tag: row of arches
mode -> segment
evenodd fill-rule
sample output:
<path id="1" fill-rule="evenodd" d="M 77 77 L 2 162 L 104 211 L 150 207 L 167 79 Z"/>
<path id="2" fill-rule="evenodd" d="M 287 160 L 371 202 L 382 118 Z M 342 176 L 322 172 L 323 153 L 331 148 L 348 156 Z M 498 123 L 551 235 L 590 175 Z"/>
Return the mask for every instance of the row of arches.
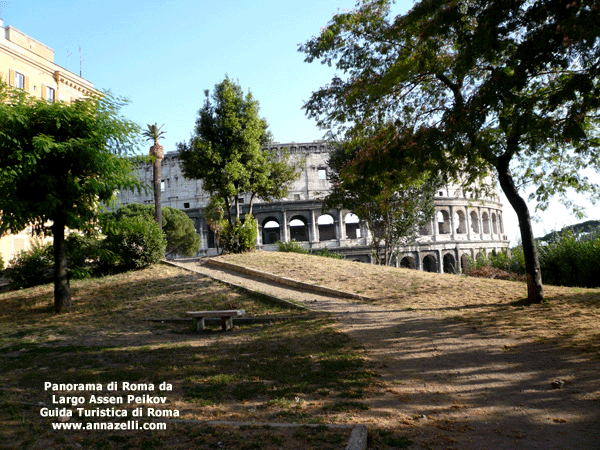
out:
<path id="1" fill-rule="evenodd" d="M 289 239 L 301 242 L 308 242 L 310 238 L 309 224 L 306 218 L 301 215 L 294 215 L 290 219 L 287 225 L 289 232 Z M 281 224 L 279 218 L 270 216 L 262 220 L 262 243 L 265 245 L 273 244 L 278 241 L 283 240 Z M 318 242 L 338 239 L 335 220 L 331 214 L 321 214 L 316 221 L 316 227 L 318 231 Z M 354 213 L 347 213 L 343 219 L 343 231 L 346 239 L 357 239 L 361 238 L 360 220 Z"/>
<path id="2" fill-rule="evenodd" d="M 439 251 L 439 256 L 441 256 L 441 268 L 438 262 L 438 258 L 434 254 L 428 253 L 421 256 L 417 254 L 417 259 L 414 255 L 405 255 L 401 257 L 397 263 L 398 267 L 413 269 L 419 269 L 427 272 L 444 273 L 449 273 L 453 274 L 466 271 L 469 265 L 474 259 L 479 260 L 485 256 L 486 250 L 479 250 L 474 254 L 462 253 L 458 262 L 453 251 Z M 420 261 L 416 260 L 420 257 Z M 492 250 L 494 253 L 496 250 Z"/>
<path id="3" fill-rule="evenodd" d="M 459 209 L 455 211 L 453 220 L 450 219 L 450 214 L 448 210 L 442 209 L 437 212 L 434 218 L 426 227 L 421 230 L 421 235 L 425 236 L 435 234 L 431 231 L 433 223 L 437 228 L 437 234 L 451 234 L 454 225 L 456 234 L 468 234 L 467 226 L 470 226 L 470 232 L 476 234 L 503 234 L 502 218 L 499 212 L 493 211 L 483 211 L 480 218 L 478 211 L 473 210 L 469 214 L 469 221 L 465 210 Z M 314 240 L 320 242 L 339 239 L 358 239 L 362 237 L 359 217 L 352 213 L 348 213 L 344 216 L 342 226 L 338 232 L 336 228 L 336 222 L 332 214 L 322 214 L 317 218 L 315 226 L 317 235 Z M 291 217 L 287 224 L 289 231 L 289 239 L 301 242 L 306 242 L 310 240 L 310 223 L 304 215 L 297 214 Z M 262 221 L 262 243 L 266 245 L 271 244 L 283 239 L 281 220 L 274 216 L 269 216 Z"/>
<path id="4" fill-rule="evenodd" d="M 437 234 L 451 234 L 454 225 L 456 234 L 468 234 L 468 226 L 470 226 L 470 232 L 477 234 L 504 234 L 503 225 L 500 213 L 483 211 L 480 217 L 477 211 L 474 210 L 469 213 L 469 223 L 467 223 L 467 216 L 464 210 L 459 209 L 454 212 L 454 216 L 452 221 L 450 214 L 447 210 L 441 210 L 436 213 L 434 224 L 437 228 Z M 421 231 L 421 235 L 433 235 L 432 224 L 428 223 Z"/>
<path id="5" fill-rule="evenodd" d="M 434 255 L 428 254 L 422 257 L 420 269 L 424 271 L 438 273 L 440 270 L 437 259 Z M 454 255 L 447 253 L 443 255 L 442 263 L 443 273 L 458 273 L 458 269 Z M 403 256 L 399 262 L 399 266 L 403 268 L 418 269 L 416 259 L 412 256 Z"/>

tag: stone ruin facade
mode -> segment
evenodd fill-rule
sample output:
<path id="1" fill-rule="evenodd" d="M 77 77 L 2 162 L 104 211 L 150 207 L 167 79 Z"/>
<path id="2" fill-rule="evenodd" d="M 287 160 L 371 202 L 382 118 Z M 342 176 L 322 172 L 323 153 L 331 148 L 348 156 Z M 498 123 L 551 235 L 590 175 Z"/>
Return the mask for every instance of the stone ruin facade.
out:
<path id="1" fill-rule="evenodd" d="M 322 210 L 322 201 L 331 187 L 327 179 L 329 149 L 325 140 L 307 143 L 270 144 L 269 150 L 288 149 L 292 158 L 304 159 L 304 166 L 300 176 L 290 188 L 288 197 L 274 202 L 256 201 L 252 210 L 259 226 L 257 244 L 258 249 L 272 251 L 277 250 L 277 241 L 287 242 L 293 239 L 312 251 L 324 249 L 341 253 L 348 259 L 366 262 L 372 262 L 369 230 L 363 222 L 349 210 L 341 209 Z M 490 253 L 508 248 L 509 240 L 504 233 L 502 207 L 497 196 L 473 199 L 458 186 L 449 185 L 439 189 L 435 197 L 435 215 L 422 231 L 416 243 L 399 249 L 395 264 L 399 266 L 440 273 L 457 273 L 464 269 L 468 261 Z M 162 205 L 182 210 L 194 221 L 196 229 L 201 237 L 202 247 L 197 256 L 208 256 L 217 254 L 214 235 L 203 218 L 203 211 L 210 201 L 210 195 L 202 189 L 202 181 L 186 179 L 183 175 L 177 152 L 168 152 L 162 163 Z M 126 191 L 119 193 L 119 201 L 124 205 L 132 203 L 153 204 L 152 190 L 145 193 Z M 148 186 L 152 187 L 152 163 L 139 165 L 139 176 Z M 249 203 L 249 197 L 240 198 L 242 205 Z"/>

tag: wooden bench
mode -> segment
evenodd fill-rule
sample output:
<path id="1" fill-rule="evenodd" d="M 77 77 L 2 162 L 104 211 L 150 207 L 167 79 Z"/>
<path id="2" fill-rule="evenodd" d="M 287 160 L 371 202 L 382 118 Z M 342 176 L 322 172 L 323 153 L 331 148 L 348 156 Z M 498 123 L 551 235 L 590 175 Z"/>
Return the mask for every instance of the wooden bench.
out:
<path id="1" fill-rule="evenodd" d="M 233 326 L 232 318 L 244 315 L 246 310 L 222 310 L 220 311 L 194 311 L 186 312 L 186 315 L 193 318 L 192 326 L 195 331 L 200 331 L 205 330 L 205 318 L 210 317 L 220 317 L 222 329 L 224 331 L 231 329 Z"/>

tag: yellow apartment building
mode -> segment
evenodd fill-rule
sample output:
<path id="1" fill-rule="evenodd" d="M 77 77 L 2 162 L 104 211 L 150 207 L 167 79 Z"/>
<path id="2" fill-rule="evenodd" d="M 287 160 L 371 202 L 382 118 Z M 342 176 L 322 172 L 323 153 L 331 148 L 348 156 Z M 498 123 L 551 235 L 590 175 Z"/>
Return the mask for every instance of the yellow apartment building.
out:
<path id="1" fill-rule="evenodd" d="M 71 102 L 77 99 L 98 93 L 91 82 L 69 71 L 54 63 L 54 50 L 11 26 L 5 26 L 0 18 L 0 76 L 4 82 L 11 86 L 25 91 L 32 96 L 53 102 L 58 101 Z M 25 230 L 17 235 L 8 235 L 0 238 L 0 255 L 6 264 L 21 251 L 29 249 L 33 241 L 31 230 Z"/>

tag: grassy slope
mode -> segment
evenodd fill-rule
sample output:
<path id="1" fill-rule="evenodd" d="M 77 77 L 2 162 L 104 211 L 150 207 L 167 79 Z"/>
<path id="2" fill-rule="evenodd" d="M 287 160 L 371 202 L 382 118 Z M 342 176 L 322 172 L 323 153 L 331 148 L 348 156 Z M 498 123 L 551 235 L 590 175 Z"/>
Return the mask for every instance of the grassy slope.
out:
<path id="1" fill-rule="evenodd" d="M 532 334 L 543 340 L 555 340 L 562 345 L 574 345 L 600 354 L 600 289 L 588 289 L 544 286 L 547 303 L 525 307 L 518 303 L 526 298 L 526 284 L 521 282 L 476 278 L 447 274 L 437 274 L 292 253 L 254 252 L 237 255 L 226 255 L 219 258 L 230 262 L 295 279 L 368 296 L 376 303 L 393 307 L 416 310 L 424 313 L 454 317 L 459 320 L 471 320 L 481 325 L 492 326 L 503 332 Z"/>
<path id="2" fill-rule="evenodd" d="M 173 390 L 166 393 L 143 392 L 139 394 L 167 395 L 167 409 L 178 410 L 184 419 L 326 423 L 342 422 L 365 406 L 360 400 L 373 381 L 373 373 L 365 367 L 361 348 L 345 335 L 334 330 L 329 321 L 322 319 L 289 321 L 274 325 L 247 325 L 226 334 L 216 329 L 202 333 L 191 332 L 188 324 L 147 322 L 143 318 L 183 318 L 186 310 L 242 308 L 251 316 L 295 315 L 297 311 L 279 309 L 213 281 L 175 268 L 160 265 L 144 270 L 96 280 L 73 282 L 74 309 L 65 315 L 52 314 L 52 285 L 0 294 L 0 426 L 0 448 L 44 449 L 49 448 L 145 448 L 150 449 L 219 448 L 219 441 L 227 448 L 325 448 L 340 448 L 347 439 L 349 430 L 310 432 L 303 430 L 245 429 L 176 424 L 170 424 L 167 431 L 138 433 L 122 431 L 77 432 L 51 431 L 52 419 L 40 417 L 40 407 L 58 407 L 52 401 L 52 394 L 63 396 L 82 395 L 88 399 L 92 392 L 56 392 L 44 390 L 44 383 L 100 383 L 104 386 L 111 381 L 159 384 L 164 381 L 173 384 Z M 101 395 L 128 395 L 129 391 L 105 392 Z M 124 405 L 130 416 L 133 408 L 140 405 Z"/>

